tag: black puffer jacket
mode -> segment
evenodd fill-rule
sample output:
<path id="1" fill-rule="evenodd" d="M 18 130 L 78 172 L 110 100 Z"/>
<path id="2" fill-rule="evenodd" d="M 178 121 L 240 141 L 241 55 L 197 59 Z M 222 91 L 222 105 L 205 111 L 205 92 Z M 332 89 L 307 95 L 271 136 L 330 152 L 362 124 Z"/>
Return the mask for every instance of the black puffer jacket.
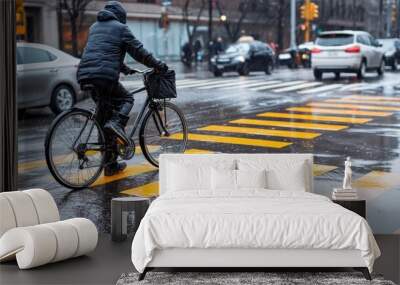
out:
<path id="1" fill-rule="evenodd" d="M 126 24 L 126 11 L 118 1 L 111 1 L 106 4 L 105 8 L 98 13 L 97 18 L 97 22 L 90 27 L 87 44 L 85 48 L 78 68 L 77 77 L 79 81 L 95 78 L 106 79 L 114 81 L 118 81 L 120 72 L 126 72 L 127 68 L 123 62 L 126 52 L 130 55 L 137 61 L 147 66 L 161 70 L 165 70 L 166 65 L 152 56 L 143 46 L 141 42 L 135 38 Z"/>

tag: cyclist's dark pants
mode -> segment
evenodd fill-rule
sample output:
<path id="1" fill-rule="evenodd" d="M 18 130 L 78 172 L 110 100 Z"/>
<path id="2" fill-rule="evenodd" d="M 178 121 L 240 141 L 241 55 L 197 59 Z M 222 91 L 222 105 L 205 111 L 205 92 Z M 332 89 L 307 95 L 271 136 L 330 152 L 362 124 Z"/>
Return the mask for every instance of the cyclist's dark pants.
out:
<path id="1" fill-rule="evenodd" d="M 88 84 L 92 84 L 95 86 L 96 92 L 92 94 L 92 97 L 95 102 L 99 102 L 97 119 L 102 128 L 108 121 L 112 121 L 125 127 L 129 118 L 129 114 L 134 104 L 134 98 L 123 86 L 120 82 L 101 79 L 89 79 L 81 82 L 81 85 Z M 112 163 L 116 161 L 118 156 L 117 151 L 116 137 L 105 133 L 106 144 L 110 150 L 106 154 L 106 163 Z"/>

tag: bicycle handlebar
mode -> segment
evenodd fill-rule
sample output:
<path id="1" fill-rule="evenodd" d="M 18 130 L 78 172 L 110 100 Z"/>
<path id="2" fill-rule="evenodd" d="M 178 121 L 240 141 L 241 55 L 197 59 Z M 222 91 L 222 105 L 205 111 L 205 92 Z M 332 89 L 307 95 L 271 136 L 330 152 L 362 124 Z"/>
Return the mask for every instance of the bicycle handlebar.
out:
<path id="1" fill-rule="evenodd" d="M 136 74 L 134 73 L 143 74 L 148 74 L 154 72 L 154 69 L 152 68 L 148 68 L 143 70 L 136 69 L 132 69 L 130 70 L 130 74 Z"/>

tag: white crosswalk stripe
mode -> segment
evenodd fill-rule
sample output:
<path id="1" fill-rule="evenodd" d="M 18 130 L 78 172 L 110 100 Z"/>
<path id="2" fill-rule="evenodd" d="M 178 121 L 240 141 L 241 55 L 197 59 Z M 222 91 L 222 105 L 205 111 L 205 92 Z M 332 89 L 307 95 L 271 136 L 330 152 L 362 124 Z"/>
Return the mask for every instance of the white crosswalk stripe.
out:
<path id="1" fill-rule="evenodd" d="M 301 80 L 297 81 L 293 81 L 280 83 L 264 86 L 252 88 L 249 89 L 252 91 L 261 91 L 266 90 L 273 89 L 281 87 L 292 86 L 298 84 L 305 83 L 305 81 L 300 81 Z"/>
<path id="2" fill-rule="evenodd" d="M 263 79 L 263 82 L 246 83 L 242 84 L 239 86 L 231 86 L 220 88 L 220 90 L 226 90 L 236 88 L 243 88 L 254 87 L 261 86 L 278 83 L 282 81 L 276 80 L 264 81 Z"/>
<path id="3" fill-rule="evenodd" d="M 188 80 L 183 82 L 177 81 L 177 85 L 182 86 L 190 85 L 195 84 L 201 84 L 209 82 L 217 81 L 221 81 L 222 80 L 217 80 L 213 78 L 214 79 L 194 79 Z"/>
<path id="4" fill-rule="evenodd" d="M 305 83 L 293 86 L 281 88 L 279 88 L 272 91 L 278 93 L 294 91 L 304 89 L 311 87 L 319 86 L 323 84 L 322 82 L 307 82 Z"/>
<path id="5" fill-rule="evenodd" d="M 332 84 L 328 85 L 320 86 L 318 87 L 305 90 L 302 90 L 297 93 L 301 94 L 310 94 L 314 93 L 330 91 L 336 89 L 337 89 L 343 86 L 343 84 Z"/>
<path id="6" fill-rule="evenodd" d="M 255 82 L 254 78 L 249 80 L 244 81 L 240 80 L 235 80 L 230 82 L 215 84 L 210 84 L 206 86 L 200 87 L 197 89 L 205 90 L 217 88 L 232 86 L 239 86 L 246 83 L 251 82 Z"/>
<path id="7" fill-rule="evenodd" d="M 179 88 L 185 88 L 200 87 L 198 88 L 205 86 L 210 86 L 210 85 L 214 86 L 216 84 L 221 84 L 229 82 L 236 82 L 237 80 L 238 79 L 233 80 L 235 79 L 228 80 L 224 79 L 226 80 L 209 81 L 205 82 L 205 81 L 185 85 L 177 86 Z"/>
<path id="8" fill-rule="evenodd" d="M 330 84 L 326 84 L 323 82 L 299 80 L 291 81 L 283 81 L 276 79 L 266 80 L 265 77 L 258 76 L 254 77 L 239 77 L 199 79 L 200 78 L 185 78 L 176 80 L 177 89 L 194 88 L 192 89 L 205 90 L 216 89 L 221 90 L 238 89 L 247 89 L 253 91 L 262 91 L 267 90 L 274 93 L 295 92 L 298 94 L 312 94 L 320 92 L 339 91 L 351 91 L 362 90 L 369 88 L 369 84 L 363 83 L 352 83 L 346 84 L 342 83 Z M 126 80 L 121 82 L 125 88 L 133 90 L 132 89 L 143 87 L 143 82 L 140 80 Z"/>
<path id="9" fill-rule="evenodd" d="M 353 91 L 357 90 L 357 89 L 362 87 L 365 86 L 365 83 L 354 83 L 352 84 L 351 84 L 344 86 L 339 90 L 344 91 Z"/>

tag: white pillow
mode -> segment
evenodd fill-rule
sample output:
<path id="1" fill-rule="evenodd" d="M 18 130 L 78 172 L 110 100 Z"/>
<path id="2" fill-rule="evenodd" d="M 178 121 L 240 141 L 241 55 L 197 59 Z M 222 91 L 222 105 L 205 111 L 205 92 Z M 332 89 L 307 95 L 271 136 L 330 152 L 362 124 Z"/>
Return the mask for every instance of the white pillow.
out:
<path id="1" fill-rule="evenodd" d="M 265 169 L 267 172 L 267 188 L 276 190 L 299 191 L 307 191 L 309 184 L 311 183 L 308 178 L 310 170 L 308 166 L 307 161 L 293 161 L 292 159 L 268 160 L 255 159 L 253 160 L 238 160 L 238 170 L 256 170 Z"/>
<path id="2" fill-rule="evenodd" d="M 238 189 L 245 188 L 267 188 L 267 172 L 265 169 L 261 170 L 239 170 L 236 170 L 237 186 Z"/>
<path id="3" fill-rule="evenodd" d="M 230 191 L 238 189 L 237 188 L 236 170 L 230 169 L 224 169 L 212 168 L 211 175 L 212 186 L 210 187 L 214 190 L 226 190 Z"/>
<path id="4" fill-rule="evenodd" d="M 167 186 L 168 191 L 184 191 L 198 189 L 211 189 L 211 167 L 203 166 L 198 166 L 191 164 L 183 164 L 169 163 L 167 173 L 168 173 Z"/>

